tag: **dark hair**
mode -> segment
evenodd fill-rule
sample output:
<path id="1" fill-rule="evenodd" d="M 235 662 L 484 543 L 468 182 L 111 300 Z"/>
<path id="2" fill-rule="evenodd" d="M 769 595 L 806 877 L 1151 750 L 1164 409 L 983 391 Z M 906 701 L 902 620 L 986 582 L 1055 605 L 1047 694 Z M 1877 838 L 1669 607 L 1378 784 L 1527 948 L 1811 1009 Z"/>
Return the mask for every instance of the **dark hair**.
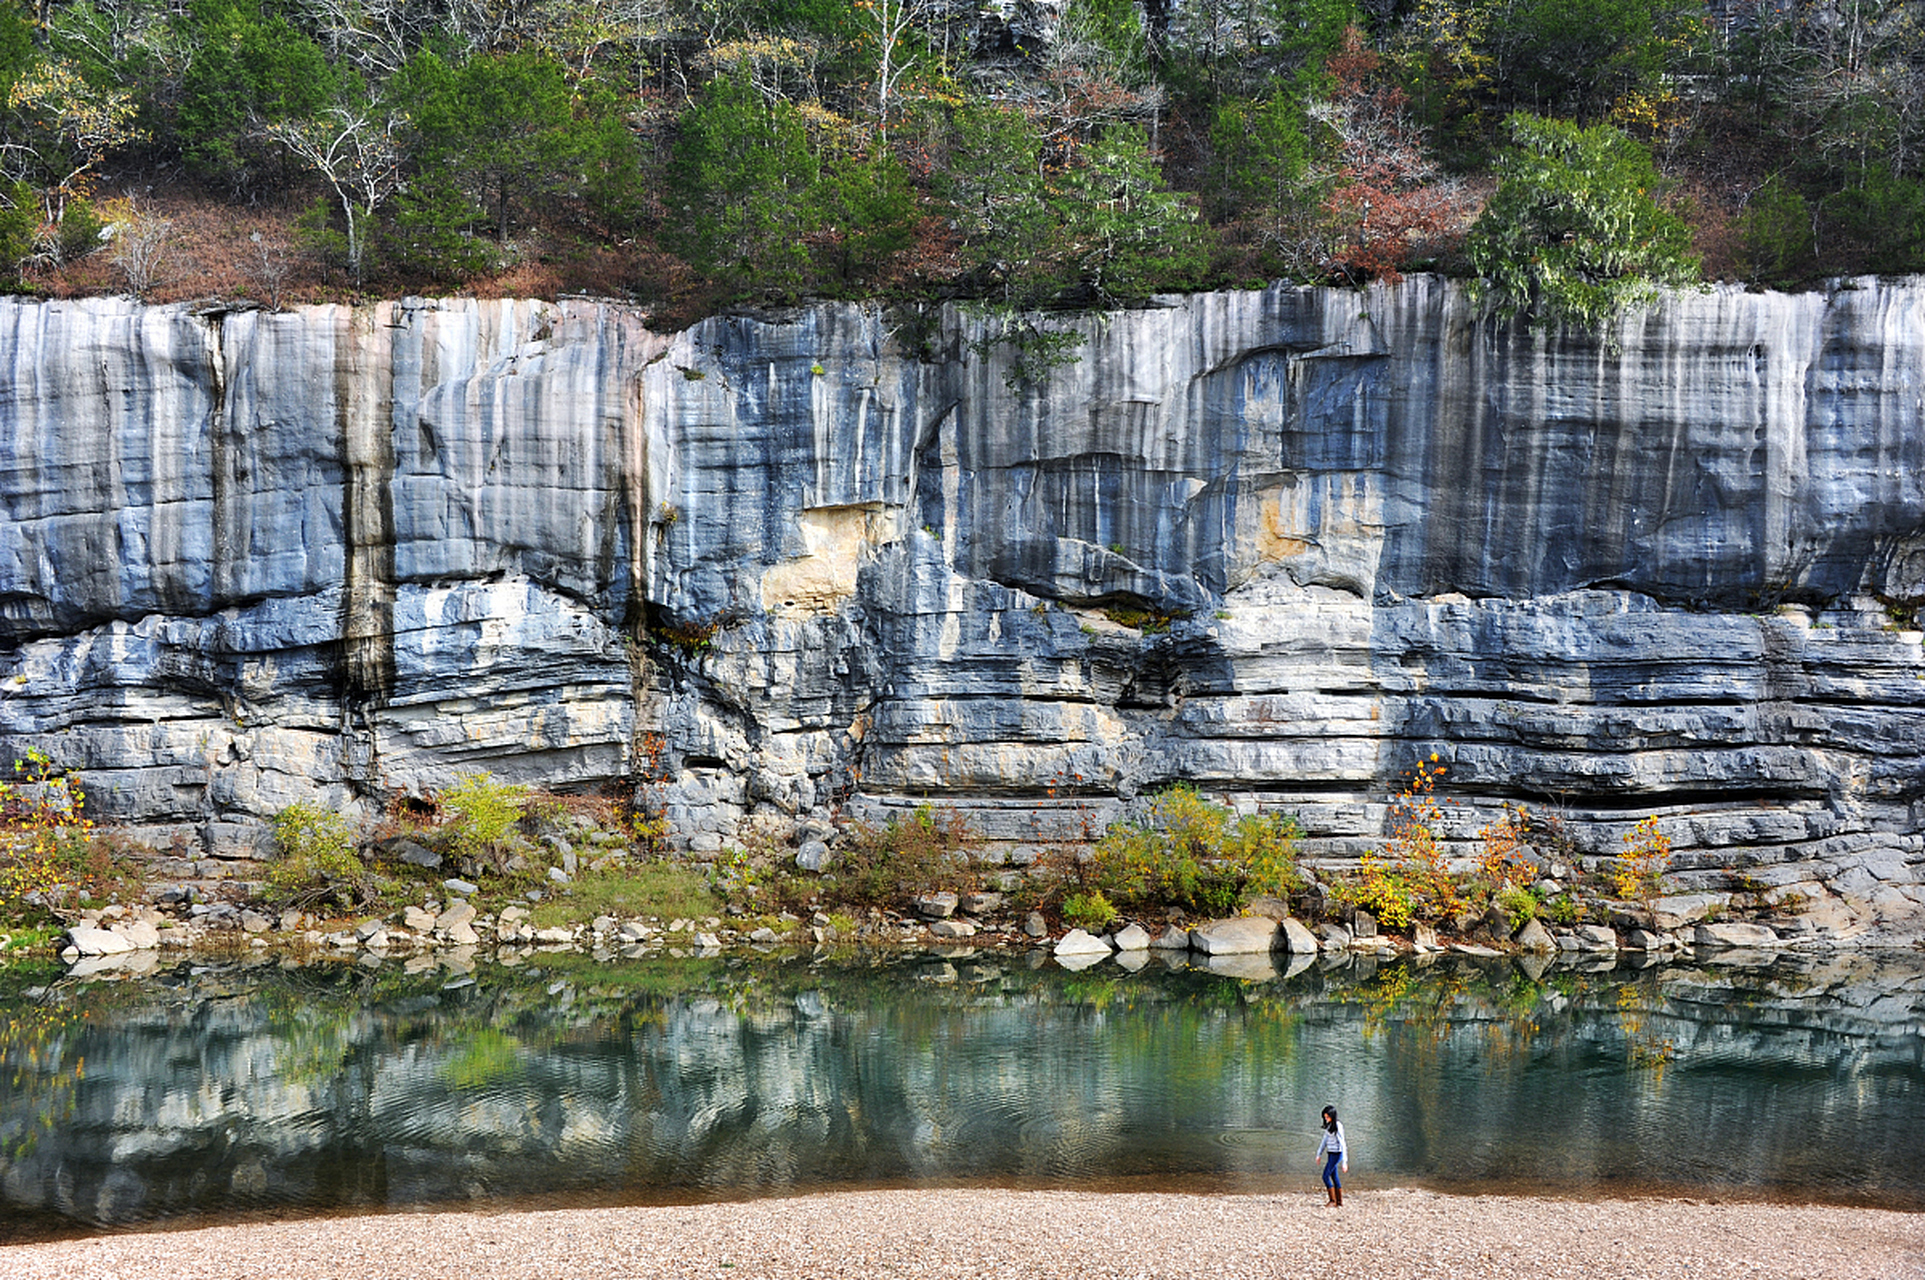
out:
<path id="1" fill-rule="evenodd" d="M 1324 1127 L 1328 1132 L 1335 1133 L 1338 1125 L 1337 1112 L 1333 1106 L 1325 1106 L 1322 1113 L 1325 1119 Z"/>

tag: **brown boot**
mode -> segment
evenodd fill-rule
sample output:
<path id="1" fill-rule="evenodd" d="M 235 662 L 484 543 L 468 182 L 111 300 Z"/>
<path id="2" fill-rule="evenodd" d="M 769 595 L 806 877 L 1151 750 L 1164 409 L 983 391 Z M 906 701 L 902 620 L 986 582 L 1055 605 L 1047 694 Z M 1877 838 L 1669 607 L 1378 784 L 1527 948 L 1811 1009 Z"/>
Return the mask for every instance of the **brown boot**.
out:
<path id="1" fill-rule="evenodd" d="M 1336 1197 L 1334 1189 L 1326 1185 L 1326 1207 L 1334 1207 L 1336 1204 Z"/>
<path id="2" fill-rule="evenodd" d="M 1341 1187 L 1333 1189 L 1333 1202 L 1335 1207 L 1342 1207 L 1343 1201 L 1343 1193 Z"/>

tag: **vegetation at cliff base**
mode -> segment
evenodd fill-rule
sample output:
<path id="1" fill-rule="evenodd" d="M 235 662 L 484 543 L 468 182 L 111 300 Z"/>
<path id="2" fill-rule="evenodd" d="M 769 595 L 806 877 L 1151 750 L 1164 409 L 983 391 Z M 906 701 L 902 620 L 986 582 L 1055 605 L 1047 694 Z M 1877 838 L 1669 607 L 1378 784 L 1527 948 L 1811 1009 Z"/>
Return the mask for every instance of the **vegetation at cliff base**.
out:
<path id="1" fill-rule="evenodd" d="M 1916 69 L 1925 59 L 1925 26 L 1898 0 L 1831 6 L 1706 5 L 1700 0 L 1396 0 L 1266 0 L 1174 6 L 1079 0 L 1010 8 L 935 0 L 604 0 L 500 6 L 325 0 L 0 0 L 0 270 L 28 290 L 287 301 L 375 291 L 472 289 L 537 294 L 583 289 L 647 300 L 671 320 L 720 306 L 830 296 L 973 299 L 1015 317 L 1043 308 L 1126 305 L 1163 291 L 1280 279 L 1359 283 L 1422 268 L 1480 277 L 1500 310 L 1581 324 L 1697 274 L 1791 285 L 1827 274 L 1925 268 L 1925 113 Z"/>

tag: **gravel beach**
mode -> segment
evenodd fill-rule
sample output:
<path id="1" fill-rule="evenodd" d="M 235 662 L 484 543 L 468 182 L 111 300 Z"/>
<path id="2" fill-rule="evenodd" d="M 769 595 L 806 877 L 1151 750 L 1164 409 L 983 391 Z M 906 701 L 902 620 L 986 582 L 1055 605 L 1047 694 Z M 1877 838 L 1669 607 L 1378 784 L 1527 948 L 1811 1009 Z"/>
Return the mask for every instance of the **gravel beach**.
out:
<path id="1" fill-rule="evenodd" d="M 12 1280 L 132 1280 L 142 1277 L 393 1277 L 489 1280 L 531 1277 L 913 1278 L 1050 1277 L 1291 1278 L 1609 1280 L 1669 1280 L 1674 1277 L 1925 1278 L 1925 1215 L 1870 1209 L 1660 1199 L 1579 1201 L 1502 1196 L 1451 1196 L 1411 1189 L 1352 1192 L 1343 1210 L 1325 1210 L 1321 1191 L 1281 1195 L 1205 1195 L 979 1190 L 871 1191 L 707 1205 L 501 1213 L 405 1213 L 122 1235 L 0 1248 L 0 1275 Z"/>

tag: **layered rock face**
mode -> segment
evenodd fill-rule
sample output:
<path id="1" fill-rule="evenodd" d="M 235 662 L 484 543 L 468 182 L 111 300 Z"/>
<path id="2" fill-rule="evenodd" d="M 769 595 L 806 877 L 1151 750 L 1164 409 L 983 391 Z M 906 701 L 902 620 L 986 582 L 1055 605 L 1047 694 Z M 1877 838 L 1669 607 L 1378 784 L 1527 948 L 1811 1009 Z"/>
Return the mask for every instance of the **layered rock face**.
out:
<path id="1" fill-rule="evenodd" d="M 107 301 L 0 305 L 0 746 L 83 769 L 100 810 L 198 853 L 246 848 L 263 818 L 296 798 L 364 806 L 441 786 L 468 768 L 557 787 L 653 784 L 691 848 L 715 850 L 745 822 L 932 801 L 955 804 L 996 840 L 1074 838 L 1141 789 L 1183 778 L 1238 805 L 1292 809 L 1326 855 L 1368 848 L 1399 775 L 1434 752 L 1446 766 L 1454 832 L 1468 838 L 1504 799 L 1559 814 L 1582 852 L 1609 853 L 1639 817 L 1658 815 L 1687 885 L 1794 892 L 1836 929 L 1919 927 L 1925 667 L 1912 609 L 1925 595 L 1925 285 L 1863 283 L 1828 294 L 1677 293 L 1598 338 L 1493 325 L 1448 284 L 1418 277 L 1392 288 L 1216 293 L 1062 323 L 1082 335 L 1076 363 L 1047 369 L 982 318 L 831 305 L 658 335 L 615 304 L 419 301 L 282 313 L 204 313 Z"/>

